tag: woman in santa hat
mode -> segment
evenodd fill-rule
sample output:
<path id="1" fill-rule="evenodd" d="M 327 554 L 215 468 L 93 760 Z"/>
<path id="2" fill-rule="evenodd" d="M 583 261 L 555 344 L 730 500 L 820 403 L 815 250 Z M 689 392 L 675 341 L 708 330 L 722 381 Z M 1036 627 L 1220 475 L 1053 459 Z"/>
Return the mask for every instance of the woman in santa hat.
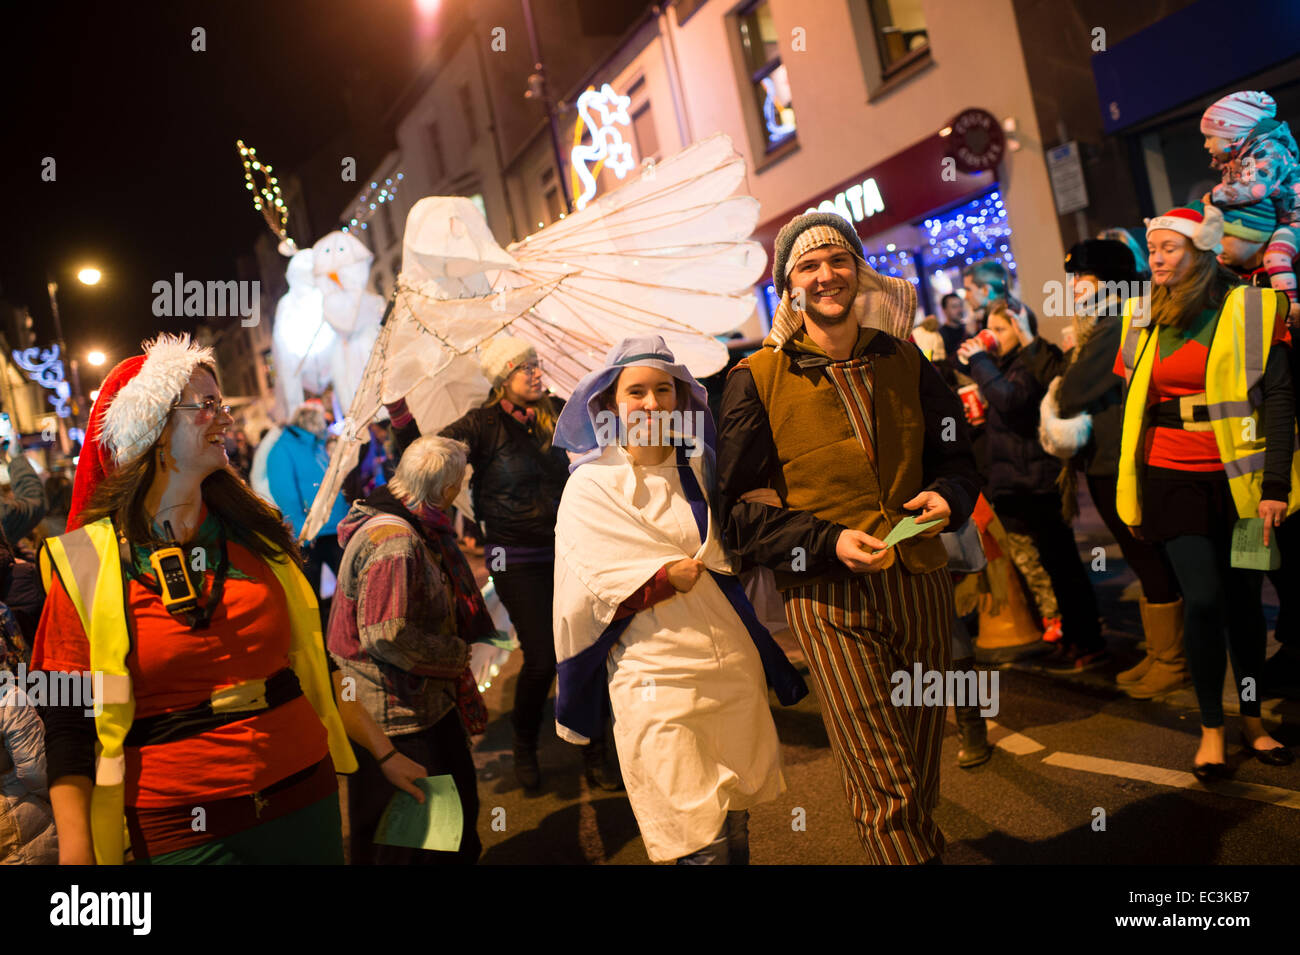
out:
<path id="1" fill-rule="evenodd" d="M 223 439 L 233 420 L 219 393 L 212 352 L 181 337 L 162 335 L 109 373 L 95 405 L 75 479 L 68 534 L 49 540 L 40 560 L 49 593 L 34 645 L 34 668 L 89 676 L 95 699 L 47 699 L 46 750 L 62 863 L 120 863 L 126 851 L 123 817 L 133 859 L 153 863 L 342 863 L 336 771 L 353 772 L 357 765 L 344 733 L 386 752 L 355 706 L 337 707 L 321 641 L 315 597 L 300 570 L 300 554 L 279 513 L 259 499 L 229 468 Z M 391 762 L 409 775 L 423 772 L 399 754 Z"/>

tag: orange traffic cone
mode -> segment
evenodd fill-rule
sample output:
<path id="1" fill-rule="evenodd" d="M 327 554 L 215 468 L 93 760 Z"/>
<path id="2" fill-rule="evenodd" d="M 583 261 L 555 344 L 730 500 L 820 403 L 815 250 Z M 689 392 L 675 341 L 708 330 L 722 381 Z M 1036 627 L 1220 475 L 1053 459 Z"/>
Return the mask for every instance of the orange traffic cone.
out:
<path id="1" fill-rule="evenodd" d="M 994 597 L 988 593 L 981 595 L 979 606 L 979 630 L 974 646 L 977 661 L 983 663 L 1009 662 L 1048 651 L 1052 646 L 1042 640 L 1042 632 L 1035 622 L 1024 597 L 1019 579 L 1011 560 L 1003 558 L 1001 562 L 1006 576 L 1006 598 L 997 612 L 993 613 Z"/>

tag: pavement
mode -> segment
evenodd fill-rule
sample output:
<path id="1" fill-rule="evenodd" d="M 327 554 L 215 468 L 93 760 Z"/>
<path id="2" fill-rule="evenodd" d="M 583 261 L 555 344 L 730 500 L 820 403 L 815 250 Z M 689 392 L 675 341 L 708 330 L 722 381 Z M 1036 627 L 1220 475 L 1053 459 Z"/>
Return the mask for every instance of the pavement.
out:
<path id="1" fill-rule="evenodd" d="M 1143 863 L 1282 864 L 1300 860 L 1300 763 L 1277 769 L 1247 758 L 1235 734 L 1240 722 L 1228 717 L 1230 781 L 1201 784 L 1190 772 L 1200 727 L 1191 687 L 1154 701 L 1133 701 L 1115 687 L 1114 674 L 1140 658 L 1136 583 L 1082 488 L 1081 514 L 1075 526 L 1079 548 L 1091 565 L 1094 547 L 1105 547 L 1105 569 L 1093 573 L 1114 660 L 1105 669 L 1063 677 L 1020 663 L 998 670 L 1000 713 L 989 723 L 993 760 L 970 771 L 956 767 L 956 726 L 949 710 L 936 817 L 947 838 L 945 862 L 961 864 L 1072 863 L 1106 865 Z M 626 794 L 591 790 L 584 778 L 580 751 L 546 732 L 539 752 L 544 784 L 537 794 L 525 793 L 514 779 L 509 712 L 521 655 L 515 652 L 484 694 L 493 719 L 474 747 L 481 805 L 479 831 L 485 847 L 481 864 L 644 864 L 649 863 Z M 787 792 L 751 812 L 750 839 L 753 864 L 861 864 L 865 862 L 813 691 L 796 706 L 784 708 L 772 701 L 773 718 L 780 738 Z M 1279 741 L 1300 747 L 1300 703 L 1269 699 L 1262 708 Z M 788 631 L 775 635 L 805 674 L 807 666 Z M 1266 612 L 1271 623 L 1276 611 L 1276 595 L 1265 582 Z M 1225 712 L 1236 713 L 1235 695 L 1225 680 Z M 470 559 L 483 580 L 481 560 Z M 543 724 L 553 725 L 550 703 Z"/>

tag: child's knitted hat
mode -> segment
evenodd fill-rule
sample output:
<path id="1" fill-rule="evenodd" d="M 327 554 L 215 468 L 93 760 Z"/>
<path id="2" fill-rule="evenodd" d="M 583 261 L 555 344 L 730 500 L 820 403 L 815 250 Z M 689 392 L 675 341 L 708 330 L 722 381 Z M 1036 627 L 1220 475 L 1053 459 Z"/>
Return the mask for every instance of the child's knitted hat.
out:
<path id="1" fill-rule="evenodd" d="M 1239 91 L 1225 96 L 1207 108 L 1201 119 L 1200 130 L 1204 136 L 1215 136 L 1231 141 L 1236 140 L 1244 136 L 1262 120 L 1274 118 L 1276 114 L 1276 103 L 1270 95 L 1261 91 Z"/>

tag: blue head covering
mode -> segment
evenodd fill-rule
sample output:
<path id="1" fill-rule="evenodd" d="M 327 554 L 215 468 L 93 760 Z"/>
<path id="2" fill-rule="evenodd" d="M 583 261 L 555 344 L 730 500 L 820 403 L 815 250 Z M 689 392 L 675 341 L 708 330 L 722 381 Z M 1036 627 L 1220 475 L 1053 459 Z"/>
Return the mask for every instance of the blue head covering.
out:
<path id="1" fill-rule="evenodd" d="M 711 456 L 716 448 L 716 432 L 705 389 L 691 374 L 684 365 L 678 364 L 662 337 L 655 335 L 643 335 L 626 338 L 614 347 L 605 358 L 605 366 L 590 373 L 581 380 L 565 405 L 556 423 L 553 445 L 584 455 L 601 447 L 597 435 L 597 415 L 606 409 L 599 405 L 600 395 L 615 382 L 623 369 L 630 367 L 650 367 L 664 372 L 689 386 L 689 397 L 685 407 L 676 409 L 684 413 L 702 412 L 703 430 L 702 438 Z"/>

